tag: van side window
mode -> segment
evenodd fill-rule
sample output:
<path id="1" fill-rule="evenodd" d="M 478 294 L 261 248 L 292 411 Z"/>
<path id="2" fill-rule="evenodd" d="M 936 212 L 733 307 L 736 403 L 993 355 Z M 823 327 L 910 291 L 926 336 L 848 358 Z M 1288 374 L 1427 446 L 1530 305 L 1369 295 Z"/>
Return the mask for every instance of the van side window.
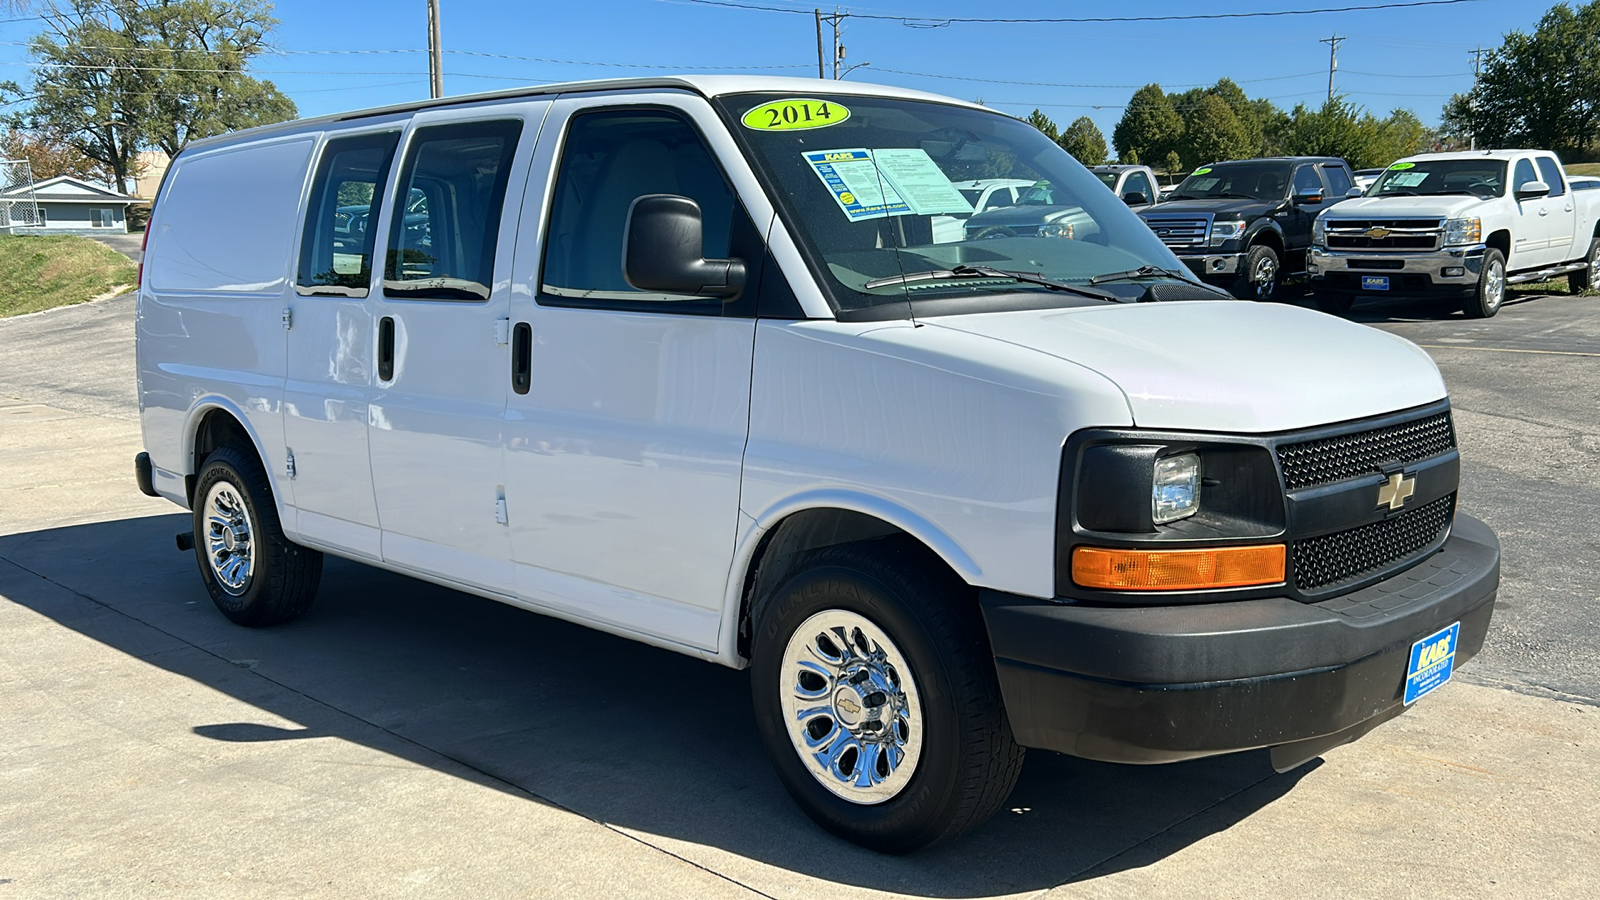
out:
<path id="1" fill-rule="evenodd" d="M 623 238 L 632 201 L 646 194 L 673 194 L 689 197 L 700 205 L 703 223 L 703 256 L 715 259 L 728 258 L 735 214 L 735 197 L 699 133 L 681 115 L 661 109 L 621 109 L 582 114 L 572 120 L 563 146 L 545 243 L 540 292 L 547 302 L 613 307 L 654 302 L 661 311 L 719 313 L 721 303 L 703 298 L 642 292 L 628 285 L 622 272 Z"/>
<path id="2" fill-rule="evenodd" d="M 366 297 L 370 281 L 376 227 L 382 190 L 398 143 L 398 132 L 332 139 L 326 143 L 314 181 L 302 241 L 297 280 L 297 292 L 303 295 L 320 295 Z"/>
<path id="3" fill-rule="evenodd" d="M 485 301 L 490 295 L 500 223 L 512 158 L 523 126 L 519 119 L 420 127 L 413 134 L 401 173 L 396 197 L 403 198 L 393 212 L 383 284 L 385 296 L 416 299 Z"/>
<path id="4" fill-rule="evenodd" d="M 1552 158 L 1540 156 L 1534 158 L 1544 181 L 1550 186 L 1550 197 L 1561 196 L 1565 194 L 1564 183 L 1560 169 Z"/>

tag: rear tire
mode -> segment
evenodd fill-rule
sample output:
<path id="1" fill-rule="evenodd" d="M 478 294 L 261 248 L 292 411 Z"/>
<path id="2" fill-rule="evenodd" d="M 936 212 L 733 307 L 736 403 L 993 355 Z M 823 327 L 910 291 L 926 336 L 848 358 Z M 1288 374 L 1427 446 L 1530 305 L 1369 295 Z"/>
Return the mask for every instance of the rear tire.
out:
<path id="1" fill-rule="evenodd" d="M 194 549 L 205 585 L 218 609 L 234 623 L 252 627 L 280 624 L 304 614 L 315 598 L 323 565 L 323 553 L 294 544 L 284 536 L 267 475 L 253 452 L 226 445 L 210 453 L 200 470 L 193 500 Z"/>
<path id="2" fill-rule="evenodd" d="M 1505 262 L 1503 255 L 1499 249 L 1491 248 L 1486 250 L 1483 257 L 1480 277 L 1474 292 L 1463 301 L 1463 312 L 1467 318 L 1486 318 L 1494 316 L 1503 304 L 1506 284 Z"/>
<path id="3" fill-rule="evenodd" d="M 1600 237 L 1595 237 L 1592 242 L 1585 260 L 1587 264 L 1585 269 L 1574 272 L 1568 276 L 1570 293 L 1577 294 L 1590 290 L 1600 289 Z"/>
<path id="4" fill-rule="evenodd" d="M 1281 277 L 1281 261 L 1273 248 L 1264 244 L 1258 244 L 1249 248 L 1245 256 L 1242 269 L 1237 275 L 1231 290 L 1235 297 L 1246 300 L 1271 301 L 1277 291 Z"/>
<path id="5" fill-rule="evenodd" d="M 1015 743 L 1003 704 L 982 617 L 971 591 L 920 544 L 893 538 L 830 547 L 808 553 L 783 582 L 757 599 L 751 654 L 751 682 L 757 725 L 779 778 L 799 806 L 821 827 L 847 840 L 884 853 L 906 853 L 972 829 L 988 819 L 1009 796 L 1020 773 L 1024 750 Z"/>

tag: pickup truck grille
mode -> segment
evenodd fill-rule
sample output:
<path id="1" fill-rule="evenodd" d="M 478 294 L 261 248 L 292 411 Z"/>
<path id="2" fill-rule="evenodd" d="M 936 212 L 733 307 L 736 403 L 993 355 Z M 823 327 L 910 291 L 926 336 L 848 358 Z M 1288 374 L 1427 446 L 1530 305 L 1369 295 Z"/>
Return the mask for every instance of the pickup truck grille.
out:
<path id="1" fill-rule="evenodd" d="M 1330 219 L 1326 220 L 1326 241 L 1329 249 L 1350 250 L 1434 250 L 1441 246 L 1443 231 L 1443 220 L 1437 218 L 1425 219 Z"/>
<path id="2" fill-rule="evenodd" d="M 1381 569 L 1420 553 L 1438 540 L 1453 518 L 1456 495 L 1452 493 L 1426 505 L 1380 521 L 1342 531 L 1294 542 L 1292 549 L 1295 585 L 1302 592 L 1318 591 Z"/>
<path id="3" fill-rule="evenodd" d="M 1446 411 L 1432 416 L 1361 432 L 1278 446 L 1277 450 L 1286 487 L 1290 491 L 1380 473 L 1384 465 L 1396 462 L 1407 465 L 1441 455 L 1455 446 L 1451 415 Z"/>
<path id="4" fill-rule="evenodd" d="M 1184 247 L 1203 246 L 1208 240 L 1211 221 L 1210 216 L 1146 216 L 1146 223 L 1163 243 L 1172 247 Z"/>

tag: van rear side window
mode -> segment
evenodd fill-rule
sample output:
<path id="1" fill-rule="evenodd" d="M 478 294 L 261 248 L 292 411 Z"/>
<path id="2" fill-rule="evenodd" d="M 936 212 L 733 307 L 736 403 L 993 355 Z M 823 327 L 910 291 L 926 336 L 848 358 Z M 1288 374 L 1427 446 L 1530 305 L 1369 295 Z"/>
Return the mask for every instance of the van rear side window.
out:
<path id="1" fill-rule="evenodd" d="M 299 294 L 366 297 L 370 283 L 373 249 L 381 196 L 399 139 L 397 131 L 330 140 L 325 147 L 313 187 L 300 255 L 297 289 Z"/>
<path id="2" fill-rule="evenodd" d="M 384 295 L 408 299 L 483 300 L 490 297 L 498 233 L 512 158 L 523 126 L 519 119 L 419 127 L 412 137 L 396 195 L 407 199 L 393 213 L 384 278 Z"/>

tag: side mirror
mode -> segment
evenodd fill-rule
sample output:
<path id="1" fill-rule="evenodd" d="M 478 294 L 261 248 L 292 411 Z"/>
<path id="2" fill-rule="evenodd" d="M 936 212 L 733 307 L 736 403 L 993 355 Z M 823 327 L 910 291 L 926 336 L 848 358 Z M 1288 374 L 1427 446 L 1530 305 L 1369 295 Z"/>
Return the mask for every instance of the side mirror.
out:
<path id="1" fill-rule="evenodd" d="M 1551 190 L 1550 186 L 1544 182 L 1538 180 L 1525 183 L 1514 192 L 1517 200 L 1533 199 L 1548 196 Z"/>
<path id="2" fill-rule="evenodd" d="M 637 197 L 630 207 L 623 237 L 623 274 L 629 284 L 639 290 L 664 293 L 719 297 L 727 300 L 739 295 L 745 284 L 745 267 L 742 260 L 732 259 L 707 260 L 703 256 L 703 224 L 699 205 L 690 198 L 667 194 L 651 194 Z"/>
<path id="3" fill-rule="evenodd" d="M 1128 206 L 1145 205 L 1150 202 L 1146 195 L 1142 192 L 1138 191 L 1130 191 L 1123 194 L 1122 199 Z"/>
<path id="4" fill-rule="evenodd" d="M 1365 189 L 1358 187 L 1353 187 L 1346 191 L 1345 198 L 1357 198 L 1365 195 Z"/>
<path id="5" fill-rule="evenodd" d="M 1323 195 L 1321 191 L 1302 191 L 1294 193 L 1292 200 L 1295 205 L 1320 204 L 1323 200 Z"/>

